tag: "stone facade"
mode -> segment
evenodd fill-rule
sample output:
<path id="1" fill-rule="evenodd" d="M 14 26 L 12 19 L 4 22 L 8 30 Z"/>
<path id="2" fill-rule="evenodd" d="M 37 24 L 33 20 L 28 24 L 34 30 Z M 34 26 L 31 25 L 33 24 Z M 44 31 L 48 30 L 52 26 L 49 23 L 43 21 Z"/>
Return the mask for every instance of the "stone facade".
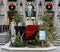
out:
<path id="1" fill-rule="evenodd" d="M 2 0 L 3 1 L 3 6 L 2 6 L 3 8 L 0 8 L 0 11 L 2 11 L 0 12 L 0 17 L 1 19 L 0 20 L 1 22 L 0 22 L 0 25 L 8 25 L 9 23 L 8 23 L 8 17 L 10 17 L 8 16 L 8 11 L 11 11 L 9 10 L 9 5 L 10 3 L 15 3 L 16 4 L 16 9 L 14 11 L 20 12 L 21 15 L 23 16 L 24 20 L 26 19 L 26 12 L 25 12 L 26 11 L 26 6 L 27 6 L 27 4 L 28 3 L 27 0 L 17 0 L 16 2 L 12 2 L 8 0 L 4 0 L 4 1 Z M 41 4 L 42 6 L 39 6 L 40 0 L 35 0 L 33 3 L 34 3 L 34 10 L 36 12 L 36 20 L 38 22 L 40 21 L 39 18 L 40 18 L 40 15 L 43 15 L 44 14 L 44 11 L 47 11 L 46 7 L 45 6 L 47 2 L 45 2 L 45 0 L 41 0 Z M 58 8 L 60 8 L 58 7 L 59 0 L 56 1 L 56 0 L 52 0 L 52 3 L 53 3 L 53 8 L 52 11 L 54 12 L 54 21 L 55 21 L 55 26 L 57 24 L 57 22 L 59 23 L 57 18 L 59 18 L 59 12 L 58 12 Z M 22 6 L 20 6 L 20 4 L 22 2 Z M 2 14 L 1 13 L 2 12 Z M 1 16 L 1 15 L 3 15 Z M 57 22 L 56 22 L 57 21 Z M 58 25 L 59 25 L 59 24 Z"/>

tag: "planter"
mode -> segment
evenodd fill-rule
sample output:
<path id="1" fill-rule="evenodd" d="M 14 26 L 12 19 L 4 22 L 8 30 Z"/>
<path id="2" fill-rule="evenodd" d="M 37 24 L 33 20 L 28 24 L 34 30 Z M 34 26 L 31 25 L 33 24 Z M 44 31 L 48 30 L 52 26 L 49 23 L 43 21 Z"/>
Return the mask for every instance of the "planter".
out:
<path id="1" fill-rule="evenodd" d="M 32 48 L 24 47 L 20 48 L 22 47 L 18 48 L 14 47 L 16 48 L 12 47 L 10 47 L 10 42 L 7 43 L 7 44 L 1 47 L 2 51 L 3 52 L 38 52 L 36 51 L 41 52 L 56 52 L 56 47 L 52 46 L 44 48 L 39 47 L 37 48 Z"/>

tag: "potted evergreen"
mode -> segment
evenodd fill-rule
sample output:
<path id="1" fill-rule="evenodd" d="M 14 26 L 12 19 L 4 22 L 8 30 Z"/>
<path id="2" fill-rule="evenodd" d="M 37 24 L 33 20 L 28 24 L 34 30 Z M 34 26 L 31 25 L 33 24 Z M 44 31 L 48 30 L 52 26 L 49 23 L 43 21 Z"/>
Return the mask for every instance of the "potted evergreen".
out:
<path id="1" fill-rule="evenodd" d="M 52 12 L 45 12 L 45 15 L 40 18 L 43 20 L 43 24 L 41 26 L 40 24 L 40 29 L 43 29 L 41 30 L 45 29 L 46 30 L 47 38 L 46 39 L 48 44 L 48 41 L 50 45 L 50 43 L 54 43 L 54 42 L 57 38 L 54 25 L 54 17 Z"/>

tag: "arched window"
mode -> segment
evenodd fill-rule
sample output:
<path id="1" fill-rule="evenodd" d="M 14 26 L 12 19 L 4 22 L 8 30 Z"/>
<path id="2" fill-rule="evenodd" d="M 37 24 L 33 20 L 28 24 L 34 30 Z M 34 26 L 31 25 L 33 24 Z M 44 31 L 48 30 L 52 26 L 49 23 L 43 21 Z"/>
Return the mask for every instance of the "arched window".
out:
<path id="1" fill-rule="evenodd" d="M 59 0 L 58 6 L 60 7 L 60 2 Z"/>
<path id="2" fill-rule="evenodd" d="M 36 0 L 25 0 L 28 2 L 34 2 Z"/>
<path id="3" fill-rule="evenodd" d="M 47 2 L 51 1 L 53 0 L 44 0 Z"/>
<path id="4" fill-rule="evenodd" d="M 24 3 L 20 2 L 20 6 L 23 6 L 23 4 Z"/>
<path id="5" fill-rule="evenodd" d="M 18 0 L 7 0 L 10 1 L 16 2 Z"/>

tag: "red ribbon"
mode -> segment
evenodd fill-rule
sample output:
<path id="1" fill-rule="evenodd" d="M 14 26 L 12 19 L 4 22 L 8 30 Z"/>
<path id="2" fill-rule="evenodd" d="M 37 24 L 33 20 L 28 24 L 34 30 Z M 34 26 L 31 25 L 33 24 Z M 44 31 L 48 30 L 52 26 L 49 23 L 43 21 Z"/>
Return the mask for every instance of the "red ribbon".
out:
<path id="1" fill-rule="evenodd" d="M 52 6 L 52 5 L 51 1 L 50 3 L 47 3 L 46 6 Z"/>
<path id="2" fill-rule="evenodd" d="M 12 3 L 10 3 L 9 6 L 16 6 L 16 4 Z"/>

